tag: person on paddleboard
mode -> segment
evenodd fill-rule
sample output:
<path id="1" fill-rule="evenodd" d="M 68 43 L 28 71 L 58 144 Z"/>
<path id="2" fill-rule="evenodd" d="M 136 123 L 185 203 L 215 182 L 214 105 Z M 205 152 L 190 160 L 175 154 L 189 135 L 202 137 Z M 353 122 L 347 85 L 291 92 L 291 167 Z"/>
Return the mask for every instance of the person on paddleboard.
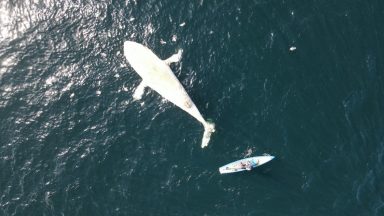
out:
<path id="1" fill-rule="evenodd" d="M 245 169 L 249 171 L 252 170 L 253 167 L 250 161 L 245 162 L 247 163 L 240 162 L 241 169 Z"/>
<path id="2" fill-rule="evenodd" d="M 253 167 L 250 161 L 247 161 L 245 168 L 246 170 L 251 171 Z"/>

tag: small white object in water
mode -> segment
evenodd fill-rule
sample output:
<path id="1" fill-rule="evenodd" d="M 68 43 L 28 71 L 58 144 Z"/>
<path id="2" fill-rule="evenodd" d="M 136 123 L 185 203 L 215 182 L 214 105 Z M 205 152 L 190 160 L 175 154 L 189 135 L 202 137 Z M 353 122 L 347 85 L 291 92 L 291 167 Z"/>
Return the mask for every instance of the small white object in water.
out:
<path id="1" fill-rule="evenodd" d="M 176 42 L 177 38 L 177 36 L 175 35 L 172 36 L 172 41 L 175 42 Z"/>
<path id="2" fill-rule="evenodd" d="M 100 90 L 97 90 L 96 93 L 98 96 L 102 93 L 101 92 Z"/>
<path id="3" fill-rule="evenodd" d="M 47 86 L 48 85 L 52 85 L 56 80 L 56 78 L 52 76 L 53 77 L 49 77 L 46 81 Z"/>
<path id="4" fill-rule="evenodd" d="M 179 25 L 181 27 L 185 26 L 185 22 L 184 22 Z"/>
<path id="5" fill-rule="evenodd" d="M 162 39 L 160 39 L 160 43 L 162 44 L 166 44 L 166 42 Z"/>
<path id="6" fill-rule="evenodd" d="M 253 152 L 254 151 L 250 148 L 248 149 L 247 150 L 245 153 L 244 157 L 249 157 Z"/>
<path id="7" fill-rule="evenodd" d="M 295 51 L 296 49 L 295 45 L 294 47 L 293 45 L 292 48 L 291 46 L 289 50 L 291 51 Z"/>

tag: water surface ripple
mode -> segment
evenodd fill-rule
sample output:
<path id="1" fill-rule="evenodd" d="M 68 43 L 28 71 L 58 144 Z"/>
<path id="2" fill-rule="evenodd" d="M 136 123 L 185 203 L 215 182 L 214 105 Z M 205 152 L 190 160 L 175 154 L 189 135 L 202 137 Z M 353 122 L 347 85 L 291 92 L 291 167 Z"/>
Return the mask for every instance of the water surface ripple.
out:
<path id="1" fill-rule="evenodd" d="M 304 1 L 228 1 L 168 1 L 164 0 L 62 1 L 41 0 L 37 1 L 1 1 L 0 9 L 0 215 L 297 215 L 384 215 L 384 135 L 384 22 L 384 3 L 378 0 Z M 142 101 L 132 101 L 132 93 L 141 80 L 124 59 L 122 47 L 126 39 L 143 43 L 164 59 L 183 48 L 183 60 L 171 67 L 204 116 L 216 122 L 217 131 L 206 149 L 199 148 L 202 128 L 198 122 L 151 90 L 146 91 Z M 254 156 L 269 153 L 278 157 L 275 161 L 252 172 L 233 175 L 219 175 L 219 166 L 245 156 L 250 150 Z"/>

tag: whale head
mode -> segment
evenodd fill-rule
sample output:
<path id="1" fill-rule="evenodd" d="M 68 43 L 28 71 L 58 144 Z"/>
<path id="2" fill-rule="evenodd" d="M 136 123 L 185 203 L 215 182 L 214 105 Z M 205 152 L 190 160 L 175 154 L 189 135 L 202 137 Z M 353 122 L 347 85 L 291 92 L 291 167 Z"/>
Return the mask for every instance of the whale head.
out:
<path id="1" fill-rule="evenodd" d="M 128 60 L 132 58 L 137 51 L 141 49 L 139 48 L 143 48 L 141 47 L 143 46 L 135 42 L 131 41 L 125 41 L 124 44 L 124 54 Z"/>

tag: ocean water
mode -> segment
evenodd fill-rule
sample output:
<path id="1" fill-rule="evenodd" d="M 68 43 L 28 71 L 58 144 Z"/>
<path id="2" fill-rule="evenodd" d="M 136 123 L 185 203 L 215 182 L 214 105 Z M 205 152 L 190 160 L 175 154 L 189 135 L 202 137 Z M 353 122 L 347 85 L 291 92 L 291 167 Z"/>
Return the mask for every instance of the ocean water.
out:
<path id="1" fill-rule="evenodd" d="M 0 215 L 279 215 L 384 215 L 384 2 L 379 0 L 299 0 L 284 1 L 250 0 L 244 1 L 213 0 L 171 1 L 159 0 L 103 1 L 1 0 L 0 5 Z M 147 45 L 163 60 L 182 49 L 184 55 L 179 63 L 172 65 L 173 70 L 203 115 L 216 123 L 216 130 L 208 147 L 202 150 L 200 145 L 203 128 L 196 120 L 151 90 L 147 90 L 141 101 L 133 101 L 132 94 L 141 80 L 123 57 L 123 44 L 128 39 Z M 220 176 L 218 167 L 247 155 L 255 156 L 267 153 L 278 158 L 254 171 Z"/>

